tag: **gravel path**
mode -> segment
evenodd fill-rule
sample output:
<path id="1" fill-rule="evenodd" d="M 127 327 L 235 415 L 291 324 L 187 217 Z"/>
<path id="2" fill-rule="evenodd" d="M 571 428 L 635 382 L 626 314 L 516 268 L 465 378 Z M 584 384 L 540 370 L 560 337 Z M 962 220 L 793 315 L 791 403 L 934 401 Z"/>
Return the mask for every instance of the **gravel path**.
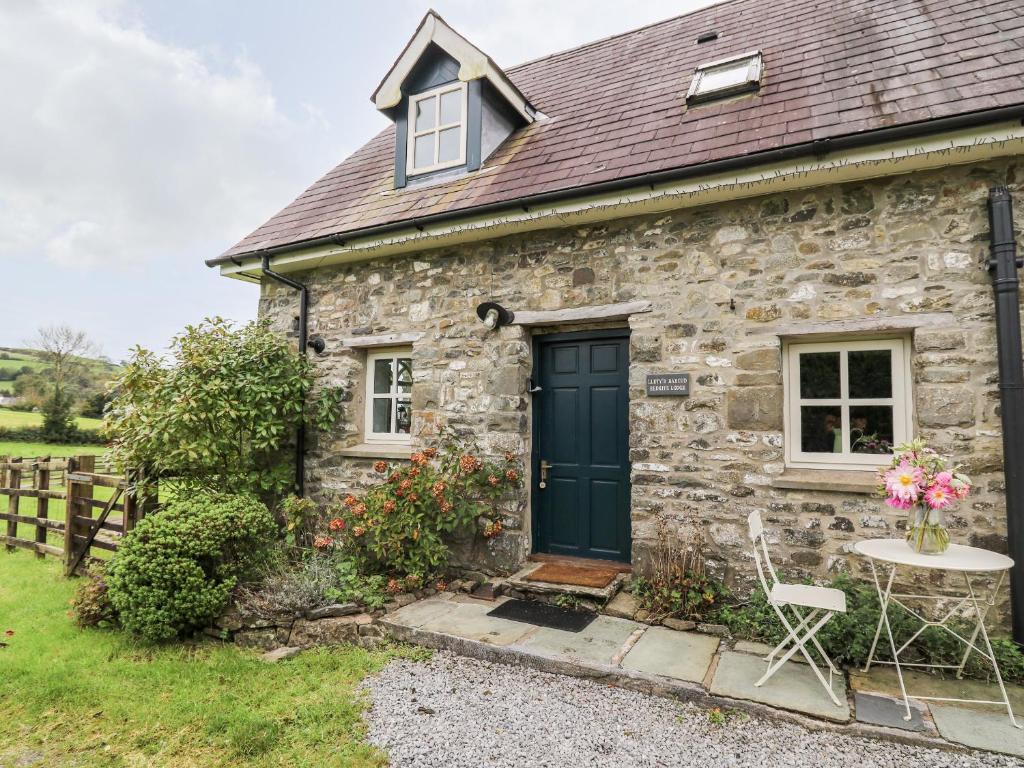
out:
<path id="1" fill-rule="evenodd" d="M 794 725 L 729 713 L 724 724 L 711 723 L 706 709 L 568 677 L 473 660 L 439 652 L 429 662 L 397 661 L 364 683 L 374 703 L 367 716 L 370 741 L 389 752 L 393 768 L 569 767 L 697 766 L 701 768 L 734 767 L 868 768 L 882 766 L 897 768 L 1002 768 L 1024 764 L 1006 756 L 955 754 L 808 730 Z"/>

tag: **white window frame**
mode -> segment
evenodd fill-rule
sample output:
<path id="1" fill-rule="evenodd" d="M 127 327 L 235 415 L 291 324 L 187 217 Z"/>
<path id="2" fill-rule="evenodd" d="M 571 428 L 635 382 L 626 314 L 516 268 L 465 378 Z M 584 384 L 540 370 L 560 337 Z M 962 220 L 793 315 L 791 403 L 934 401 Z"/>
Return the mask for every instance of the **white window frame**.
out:
<path id="1" fill-rule="evenodd" d="M 910 338 L 885 338 L 807 342 L 793 341 L 784 343 L 784 358 L 783 375 L 785 406 L 784 432 L 786 465 L 793 468 L 812 469 L 849 469 L 862 470 L 879 467 L 888 463 L 889 455 L 852 453 L 849 449 L 848 438 L 850 431 L 850 407 L 861 405 L 891 405 L 893 409 L 893 445 L 911 440 L 913 435 L 912 380 L 910 365 Z M 848 351 L 890 350 L 892 365 L 892 398 L 850 398 L 848 394 Z M 801 451 L 801 405 L 841 406 L 843 453 L 810 453 Z M 840 397 L 825 399 L 800 399 L 799 356 L 803 353 L 840 352 Z"/>
<path id="2" fill-rule="evenodd" d="M 409 444 L 412 438 L 411 429 L 409 433 L 373 433 L 373 408 L 374 400 L 387 398 L 391 400 L 392 427 L 397 426 L 397 401 L 400 395 L 405 395 L 398 392 L 397 360 L 401 358 L 412 358 L 412 347 L 393 347 L 389 348 L 377 348 L 367 353 L 365 373 L 364 399 L 364 443 Z M 393 361 L 395 373 L 389 393 L 374 393 L 374 374 L 376 360 L 389 359 Z M 410 390 L 409 396 L 411 408 L 412 394 Z"/>
<path id="3" fill-rule="evenodd" d="M 467 84 L 461 81 L 442 86 L 427 92 L 410 97 L 408 108 L 407 160 L 407 175 L 411 176 L 465 164 L 467 148 L 468 98 Z M 450 161 L 441 162 L 437 160 L 440 147 L 439 137 L 442 130 L 460 126 L 459 152 L 459 157 Z M 440 96 L 458 90 L 461 96 L 461 119 L 459 123 L 440 124 Z M 414 166 L 415 156 L 415 138 L 429 134 L 434 134 L 434 164 L 418 168 Z M 435 117 L 435 126 L 418 132 L 415 125 L 416 106 L 419 102 L 431 98 L 436 98 Z"/>
<path id="4" fill-rule="evenodd" d="M 717 99 L 740 93 L 750 92 L 759 89 L 763 68 L 763 58 L 760 51 L 756 50 L 699 65 L 695 70 L 686 97 L 687 103 L 692 103 Z M 746 74 L 743 81 L 711 90 L 701 91 L 701 85 L 704 77 L 716 70 L 733 65 L 743 60 L 749 60 Z"/>

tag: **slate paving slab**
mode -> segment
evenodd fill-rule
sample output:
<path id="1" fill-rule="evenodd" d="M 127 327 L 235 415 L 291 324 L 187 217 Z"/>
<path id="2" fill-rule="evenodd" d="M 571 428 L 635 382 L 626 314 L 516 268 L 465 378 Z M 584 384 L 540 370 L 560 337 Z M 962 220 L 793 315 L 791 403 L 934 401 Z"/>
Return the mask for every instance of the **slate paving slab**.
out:
<path id="1" fill-rule="evenodd" d="M 833 676 L 833 688 L 842 705 L 835 706 L 808 665 L 787 664 L 760 688 L 753 685 L 764 673 L 767 664 L 757 656 L 729 651 L 721 654 L 710 689 L 713 694 L 739 699 L 745 699 L 826 719 L 842 722 L 850 721 L 850 709 L 846 699 L 845 681 L 841 675 Z"/>
<path id="2" fill-rule="evenodd" d="M 1018 729 L 1012 726 L 1005 710 L 995 707 L 980 709 L 973 709 L 958 705 L 950 705 L 930 703 L 929 707 L 932 717 L 939 732 L 946 739 L 963 744 L 969 747 L 1024 757 L 1024 730 Z"/>
<path id="3" fill-rule="evenodd" d="M 857 691 L 855 695 L 855 715 L 857 721 L 871 724 L 908 730 L 923 731 L 927 730 L 923 717 L 925 710 L 923 705 L 912 700 L 910 703 L 911 717 L 910 721 L 905 720 L 906 708 L 902 699 Z"/>
<path id="4" fill-rule="evenodd" d="M 686 681 L 701 682 L 707 673 L 719 644 L 719 638 L 695 633 L 680 632 L 660 627 L 650 627 L 626 655 L 621 664 L 622 668 L 660 675 Z"/>
<path id="5" fill-rule="evenodd" d="M 452 635 L 471 640 L 502 646 L 512 644 L 533 632 L 537 629 L 526 624 L 493 617 L 486 615 L 494 608 L 494 604 L 489 602 L 480 602 L 475 604 L 451 601 L 451 609 L 433 617 L 421 624 L 419 628 L 426 631 Z"/>
<path id="6" fill-rule="evenodd" d="M 610 665 L 614 656 L 618 653 L 632 633 L 644 625 L 628 620 L 605 616 L 598 616 L 590 625 L 580 632 L 574 633 L 548 628 L 541 628 L 519 645 L 526 651 L 551 658 L 565 658 L 604 665 Z"/>
<path id="7" fill-rule="evenodd" d="M 439 597 L 435 597 L 426 600 L 422 600 L 397 610 L 387 615 L 387 621 L 413 628 L 418 628 L 430 620 L 452 613 L 458 603 L 451 600 Z"/>

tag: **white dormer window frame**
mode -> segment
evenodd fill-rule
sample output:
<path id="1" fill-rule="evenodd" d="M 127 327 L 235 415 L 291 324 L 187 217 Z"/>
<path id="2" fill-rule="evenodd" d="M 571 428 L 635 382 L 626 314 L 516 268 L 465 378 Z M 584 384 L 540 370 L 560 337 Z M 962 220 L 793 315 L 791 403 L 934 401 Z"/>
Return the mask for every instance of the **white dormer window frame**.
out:
<path id="1" fill-rule="evenodd" d="M 763 58 L 760 51 L 755 50 L 738 55 L 699 65 L 695 70 L 686 98 L 687 104 L 720 99 L 733 95 L 759 90 L 763 69 Z"/>
<path id="2" fill-rule="evenodd" d="M 407 156 L 407 176 L 420 175 L 429 172 L 466 164 L 467 142 L 468 89 L 466 82 L 452 83 L 409 97 Z M 453 93 L 457 94 L 460 113 L 457 121 L 446 120 L 442 122 L 441 104 L 445 96 Z M 458 129 L 458 156 L 442 159 L 441 154 L 441 144 L 442 134 L 449 135 L 451 131 Z M 416 165 L 417 139 L 425 139 L 431 137 L 431 152 L 429 164 Z M 417 126 L 418 106 L 433 99 L 433 104 L 430 110 L 433 120 L 422 121 Z"/>

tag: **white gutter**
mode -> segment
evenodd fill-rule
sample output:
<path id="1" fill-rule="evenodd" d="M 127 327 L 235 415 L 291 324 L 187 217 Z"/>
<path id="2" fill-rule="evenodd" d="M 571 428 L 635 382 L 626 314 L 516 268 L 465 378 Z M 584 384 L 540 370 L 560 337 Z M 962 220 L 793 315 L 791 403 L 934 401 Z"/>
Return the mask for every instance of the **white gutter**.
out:
<path id="1" fill-rule="evenodd" d="M 271 260 L 276 271 L 287 272 L 367 260 L 486 240 L 529 231 L 568 227 L 626 217 L 644 215 L 778 193 L 978 162 L 998 157 L 1024 154 L 1024 128 L 1017 120 L 999 124 L 832 153 L 826 159 L 768 164 L 719 174 L 589 196 L 582 192 L 580 197 L 521 210 L 475 216 L 470 212 L 460 220 L 423 226 L 422 231 L 413 226 L 386 235 L 353 238 L 340 245 L 322 246 L 278 255 Z M 227 262 L 220 266 L 221 274 L 245 280 L 259 275 L 260 256 L 241 256 L 238 264 Z"/>

